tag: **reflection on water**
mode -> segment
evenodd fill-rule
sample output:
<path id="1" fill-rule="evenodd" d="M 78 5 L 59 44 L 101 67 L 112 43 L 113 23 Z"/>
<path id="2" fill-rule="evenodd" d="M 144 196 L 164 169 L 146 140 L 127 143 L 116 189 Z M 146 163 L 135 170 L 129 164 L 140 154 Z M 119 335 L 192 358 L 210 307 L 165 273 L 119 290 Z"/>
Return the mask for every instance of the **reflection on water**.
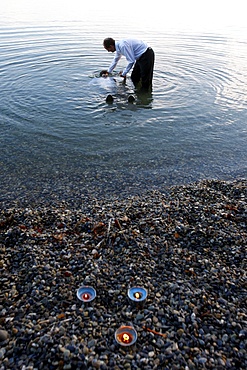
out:
<path id="1" fill-rule="evenodd" d="M 125 85 L 117 73 L 127 62 L 122 58 L 113 77 L 105 79 L 99 76 L 99 72 L 110 64 L 112 56 L 106 53 L 102 46 L 102 40 L 113 25 L 104 19 L 89 33 L 91 18 L 82 23 L 75 20 L 35 24 L 15 25 L 7 18 L 3 18 L 1 29 L 0 76 L 1 80 L 0 105 L 1 185 L 2 195 L 11 192 L 13 187 L 23 189 L 30 180 L 37 187 L 47 186 L 51 178 L 53 184 L 77 178 L 84 179 L 88 184 L 96 178 L 100 181 L 107 176 L 107 184 L 125 178 L 130 188 L 133 183 L 139 189 L 150 185 L 179 183 L 209 177 L 227 177 L 246 174 L 246 145 L 247 69 L 246 65 L 247 41 L 226 34 L 155 31 L 148 31 L 138 34 L 152 46 L 156 54 L 153 91 L 149 93 L 141 93 L 135 90 L 129 77 Z M 107 94 L 113 94 L 114 100 L 111 105 L 105 102 Z M 126 31 L 125 26 L 118 26 L 118 33 Z M 135 97 L 133 104 L 128 102 L 129 94 Z M 102 29 L 106 30 L 102 36 Z"/>

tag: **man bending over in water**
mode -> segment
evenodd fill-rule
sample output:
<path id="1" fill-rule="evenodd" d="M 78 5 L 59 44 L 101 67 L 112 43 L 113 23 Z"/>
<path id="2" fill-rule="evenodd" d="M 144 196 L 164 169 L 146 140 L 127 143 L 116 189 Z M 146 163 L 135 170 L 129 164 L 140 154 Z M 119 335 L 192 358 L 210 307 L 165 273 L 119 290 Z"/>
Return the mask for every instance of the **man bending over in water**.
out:
<path id="1" fill-rule="evenodd" d="M 139 82 L 141 82 L 141 90 L 147 90 L 152 87 L 153 72 L 154 64 L 154 52 L 152 48 L 148 46 L 145 42 L 139 40 L 133 39 L 127 39 L 116 41 L 112 38 L 107 38 L 103 40 L 103 45 L 106 50 L 113 53 L 116 52 L 116 54 L 108 70 L 101 71 L 101 74 L 107 75 L 113 71 L 123 54 L 126 58 L 128 63 L 126 67 L 120 74 L 126 81 L 126 76 L 129 71 L 134 67 L 131 74 L 131 78 L 136 88 Z"/>

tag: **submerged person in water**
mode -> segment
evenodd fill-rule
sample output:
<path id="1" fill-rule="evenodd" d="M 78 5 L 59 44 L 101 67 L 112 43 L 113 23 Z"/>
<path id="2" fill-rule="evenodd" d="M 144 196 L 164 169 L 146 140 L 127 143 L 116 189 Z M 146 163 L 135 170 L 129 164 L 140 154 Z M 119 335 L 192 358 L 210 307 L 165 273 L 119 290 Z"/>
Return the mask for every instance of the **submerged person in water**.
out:
<path id="1" fill-rule="evenodd" d="M 152 87 L 153 72 L 154 66 L 154 53 L 153 49 L 144 42 L 140 40 L 132 39 L 127 39 L 116 41 L 112 38 L 106 38 L 103 42 L 104 48 L 109 52 L 117 52 L 110 66 L 107 70 L 101 71 L 101 74 L 107 76 L 113 71 L 116 66 L 122 55 L 126 57 L 128 63 L 126 67 L 120 74 L 125 82 L 127 73 L 134 67 L 131 74 L 131 78 L 136 88 L 139 83 L 141 83 L 141 90 L 147 90 Z"/>

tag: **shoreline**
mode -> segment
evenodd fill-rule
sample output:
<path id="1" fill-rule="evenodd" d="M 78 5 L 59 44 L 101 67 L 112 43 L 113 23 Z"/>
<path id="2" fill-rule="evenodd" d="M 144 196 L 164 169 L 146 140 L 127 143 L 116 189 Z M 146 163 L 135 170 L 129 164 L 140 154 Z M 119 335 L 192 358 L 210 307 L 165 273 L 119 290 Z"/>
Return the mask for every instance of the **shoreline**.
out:
<path id="1" fill-rule="evenodd" d="M 123 198 L 98 198 L 89 192 L 73 205 L 61 200 L 47 204 L 26 203 L 24 207 L 8 205 L 2 202 L 0 218 L 1 273 L 3 284 L 0 307 L 1 317 L 0 332 L 3 336 L 0 345 L 1 370 L 22 368 L 29 369 L 139 369 L 243 369 L 247 367 L 246 352 L 247 329 L 246 288 L 247 203 L 247 179 L 232 181 L 208 180 L 190 184 L 167 187 L 165 191 L 153 190 Z M 138 334 L 137 344 L 126 351 L 117 345 L 114 338 L 114 332 L 120 325 L 132 323 Z M 135 285 L 142 285 L 148 289 L 148 298 L 143 308 L 134 307 L 127 298 L 127 288 Z M 76 296 L 76 290 L 83 284 L 95 286 L 97 296 L 94 302 L 83 306 Z"/>
<path id="2" fill-rule="evenodd" d="M 224 175 L 221 173 L 216 177 L 205 177 L 201 178 L 191 174 L 182 173 L 180 178 L 179 173 L 164 173 L 158 170 L 153 172 L 145 171 L 138 172 L 106 171 L 101 172 L 91 169 L 82 173 L 75 173 L 72 175 L 67 173 L 41 174 L 34 177 L 26 175 L 25 177 L 7 176 L 3 176 L 0 183 L 0 205 L 4 206 L 23 207 L 27 206 L 38 207 L 44 205 L 48 206 L 62 203 L 66 203 L 68 207 L 76 209 L 82 207 L 83 202 L 90 202 L 95 199 L 110 201 L 127 199 L 132 196 L 145 196 L 145 193 L 152 191 L 159 191 L 165 193 L 169 193 L 170 189 L 181 186 L 194 186 L 206 181 L 217 181 L 230 182 L 241 181 L 247 179 L 247 174 L 245 170 L 237 171 Z"/>

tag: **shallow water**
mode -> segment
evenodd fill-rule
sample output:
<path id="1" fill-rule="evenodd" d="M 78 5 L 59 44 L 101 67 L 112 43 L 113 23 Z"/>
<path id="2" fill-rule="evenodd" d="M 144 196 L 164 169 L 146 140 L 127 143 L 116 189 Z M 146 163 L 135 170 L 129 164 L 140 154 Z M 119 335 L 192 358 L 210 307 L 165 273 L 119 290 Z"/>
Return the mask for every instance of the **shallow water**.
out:
<path id="1" fill-rule="evenodd" d="M 128 32 L 148 42 L 156 52 L 156 59 L 152 93 L 143 95 L 136 92 L 129 77 L 125 86 L 117 74 L 126 64 L 124 57 L 117 66 L 114 80 L 99 78 L 99 71 L 108 67 L 113 56 L 102 48 L 102 39 L 110 34 L 102 32 L 110 20 L 102 19 L 92 28 L 92 18 L 81 21 L 70 19 L 66 21 L 13 22 L 12 18 L 3 16 L 1 21 L 0 72 L 1 87 L 0 96 L 1 192 L 3 198 L 13 192 L 17 196 L 29 189 L 47 189 L 47 197 L 50 189 L 54 192 L 63 184 L 72 184 L 78 177 L 83 188 L 83 178 L 88 186 L 96 181 L 104 187 L 124 179 L 130 188 L 142 189 L 154 186 L 177 184 L 207 178 L 229 178 L 237 176 L 246 176 L 247 138 L 246 119 L 247 97 L 247 38 L 234 33 L 172 30 L 137 30 L 134 22 L 132 29 L 128 24 Z M 105 99 L 108 93 L 112 93 L 115 99 L 113 105 L 106 104 Z M 116 39 L 126 33 L 126 25 L 117 28 Z M 136 100 L 133 105 L 127 103 L 128 94 L 133 94 Z"/>

